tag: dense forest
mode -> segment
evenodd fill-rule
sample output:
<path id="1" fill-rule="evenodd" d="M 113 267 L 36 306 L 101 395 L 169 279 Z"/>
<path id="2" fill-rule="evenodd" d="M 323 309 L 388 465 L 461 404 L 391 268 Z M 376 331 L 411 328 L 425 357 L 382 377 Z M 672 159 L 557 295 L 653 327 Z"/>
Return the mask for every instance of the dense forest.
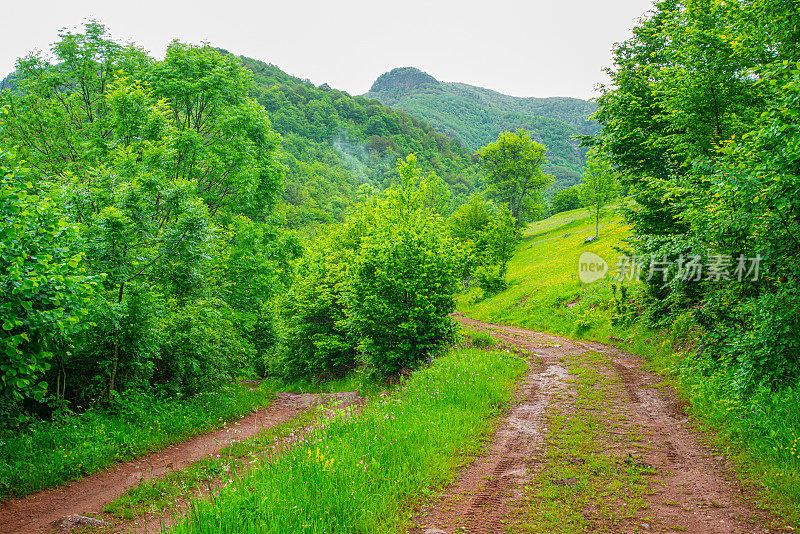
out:
<path id="1" fill-rule="evenodd" d="M 36 53 L 20 60 L 8 89 L 0 93 L 3 187 L 2 393 L 0 400 L 6 425 L 23 424 L 29 416 L 118 402 L 120 394 L 132 391 L 160 396 L 193 395 L 244 374 L 290 378 L 340 377 L 362 364 L 384 378 L 431 356 L 452 337 L 450 320 L 457 284 L 470 280 L 489 290 L 502 284 L 504 266 L 516 239 L 515 222 L 537 211 L 536 199 L 549 180 L 541 170 L 546 150 L 521 131 L 498 141 L 515 147 L 521 168 L 481 179 L 483 193 L 475 194 L 474 172 L 489 160 L 469 154 L 461 145 L 414 118 L 369 100 L 302 82 L 269 65 L 209 47 L 172 43 L 164 60 L 155 60 L 137 46 L 116 44 L 99 23 L 89 23 L 83 33 L 65 32 L 53 47 L 53 60 Z M 290 229 L 339 222 L 319 228 L 316 240 L 304 240 Z"/>
<path id="2" fill-rule="evenodd" d="M 494 91 L 465 84 L 440 82 L 430 75 L 412 67 L 395 69 L 380 76 L 365 96 L 377 99 L 386 104 L 403 110 L 427 122 L 439 131 L 462 141 L 467 147 L 476 150 L 494 140 L 500 132 L 522 129 L 532 132 L 534 138 L 548 148 L 549 160 L 545 170 L 554 176 L 553 188 L 557 190 L 580 183 L 586 153 L 575 138 L 580 135 L 592 135 L 599 127 L 589 118 L 595 110 L 595 103 L 573 98 L 556 97 L 550 98 L 521 98 L 508 96 Z"/>
<path id="3" fill-rule="evenodd" d="M 341 220 L 346 208 L 359 197 L 363 185 L 380 191 L 399 182 L 395 161 L 413 152 L 419 156 L 420 168 L 426 172 L 433 171 L 448 184 L 455 206 L 475 190 L 476 170 L 472 164 L 469 151 L 459 142 L 433 130 L 429 125 L 406 113 L 389 108 L 377 101 L 351 95 L 324 85 L 319 87 L 286 74 L 273 65 L 240 56 L 241 64 L 253 73 L 252 97 L 266 108 L 271 118 L 273 129 L 282 136 L 281 162 L 288 167 L 283 195 L 278 211 L 285 216 L 290 228 L 302 228 L 315 223 Z"/>

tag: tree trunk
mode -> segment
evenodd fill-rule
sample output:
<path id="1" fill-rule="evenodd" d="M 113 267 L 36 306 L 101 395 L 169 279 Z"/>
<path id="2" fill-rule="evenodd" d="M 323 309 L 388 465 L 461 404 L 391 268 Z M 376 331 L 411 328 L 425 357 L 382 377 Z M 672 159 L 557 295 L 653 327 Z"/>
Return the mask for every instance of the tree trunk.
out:
<path id="1" fill-rule="evenodd" d="M 112 368 L 106 399 L 110 401 L 111 397 L 111 394 L 115 387 L 115 383 L 118 366 L 120 339 L 121 333 L 119 324 L 117 324 L 116 329 L 113 350 L 113 359 Z M 122 302 L 124 291 L 125 282 L 121 282 L 118 297 L 118 305 Z"/>
<path id="2" fill-rule="evenodd" d="M 598 203 L 596 211 L 596 228 L 595 239 L 597 239 L 599 234 L 599 228 L 600 208 Z"/>
<path id="3" fill-rule="evenodd" d="M 109 385 L 107 395 L 107 400 L 111 400 L 111 394 L 114 389 L 115 385 L 115 380 L 117 371 L 119 354 L 119 339 L 120 333 L 118 327 L 116 334 L 114 343 L 113 356 L 113 362 Z"/>

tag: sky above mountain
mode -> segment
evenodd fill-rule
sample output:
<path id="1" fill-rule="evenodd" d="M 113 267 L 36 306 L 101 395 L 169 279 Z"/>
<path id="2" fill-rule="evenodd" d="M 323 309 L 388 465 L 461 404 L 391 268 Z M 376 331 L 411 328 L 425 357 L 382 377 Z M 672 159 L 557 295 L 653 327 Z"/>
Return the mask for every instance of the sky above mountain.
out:
<path id="1" fill-rule="evenodd" d="M 12 72 L 16 59 L 36 49 L 46 52 L 62 27 L 76 28 L 90 18 L 106 24 L 115 40 L 132 41 L 161 58 L 169 41 L 208 42 L 238 54 L 269 61 L 291 74 L 358 94 L 366 93 L 377 76 L 398 66 L 415 66 L 442 81 L 456 81 L 485 87 L 516 96 L 569 96 L 581 98 L 596 97 L 595 84 L 608 81 L 602 69 L 610 65 L 612 45 L 627 38 L 637 19 L 652 6 L 651 0 L 616 0 L 608 3 L 595 0 L 499 0 L 477 3 L 450 0 L 435 2 L 412 0 L 403 2 L 327 1 L 241 1 L 138 0 L 134 2 L 75 0 L 63 2 L 34 0 L 4 4 L 0 26 L 0 73 Z"/>

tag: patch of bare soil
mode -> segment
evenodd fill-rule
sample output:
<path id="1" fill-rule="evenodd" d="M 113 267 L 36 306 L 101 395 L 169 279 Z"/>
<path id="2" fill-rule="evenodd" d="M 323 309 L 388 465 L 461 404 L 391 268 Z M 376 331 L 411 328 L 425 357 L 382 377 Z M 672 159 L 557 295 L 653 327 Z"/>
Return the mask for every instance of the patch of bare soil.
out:
<path id="1" fill-rule="evenodd" d="M 264 430 L 286 423 L 307 408 L 336 401 L 354 402 L 358 396 L 356 392 L 330 394 L 306 394 L 278 393 L 272 403 L 266 408 L 249 414 L 219 430 L 205 434 L 129 462 L 120 463 L 106 470 L 68 484 L 4 502 L 0 507 L 0 532 L 4 534 L 26 534 L 61 531 L 56 522 L 70 515 L 88 516 L 99 515 L 107 504 L 144 479 L 163 476 L 171 471 L 178 470 L 206 457 L 216 454 L 223 448 L 236 441 L 241 441 L 255 436 Z"/>
<path id="2" fill-rule="evenodd" d="M 544 467 L 545 447 L 543 439 L 547 432 L 546 408 L 569 385 L 565 359 L 593 350 L 610 356 L 611 365 L 601 370 L 604 375 L 619 379 L 610 381 L 620 404 L 617 408 L 624 416 L 627 426 L 639 428 L 645 440 L 627 444 L 625 436 L 615 436 L 620 455 L 631 449 L 636 455 L 635 461 L 653 468 L 656 474 L 648 477 L 653 494 L 646 496 L 646 508 L 622 527 L 614 527 L 613 532 L 769 533 L 781 522 L 756 505 L 752 489 L 740 485 L 727 461 L 704 444 L 670 391 L 655 386 L 663 379 L 643 369 L 641 359 L 600 343 L 580 342 L 519 328 L 484 323 L 456 314 L 456 319 L 467 326 L 485 330 L 506 347 L 528 356 L 531 368 L 517 392 L 516 401 L 509 413 L 499 422 L 496 436 L 472 464 L 464 468 L 457 479 L 442 496 L 421 510 L 410 532 L 414 534 L 503 533 L 521 518 L 524 507 L 523 490 L 533 473 Z"/>

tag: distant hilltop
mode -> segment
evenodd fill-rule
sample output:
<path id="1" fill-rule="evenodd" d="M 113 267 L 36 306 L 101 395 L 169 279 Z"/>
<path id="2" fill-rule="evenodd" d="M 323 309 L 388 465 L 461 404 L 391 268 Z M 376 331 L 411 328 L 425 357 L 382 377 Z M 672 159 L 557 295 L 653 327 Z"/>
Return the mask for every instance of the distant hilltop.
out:
<path id="1" fill-rule="evenodd" d="M 579 146 L 578 135 L 594 135 L 599 126 L 590 119 L 597 106 L 592 102 L 572 97 L 526 98 L 510 96 L 492 90 L 461 83 L 443 82 L 413 66 L 394 69 L 378 77 L 365 97 L 375 99 L 386 105 L 405 111 L 426 122 L 440 132 L 460 140 L 466 147 L 475 150 L 495 140 L 501 131 L 523 128 L 532 133 L 534 138 L 547 146 L 549 162 L 547 170 L 556 177 L 556 188 L 565 187 L 579 182 L 585 161 L 585 150 Z"/>
<path id="2" fill-rule="evenodd" d="M 440 84 L 438 80 L 432 76 L 414 67 L 401 67 L 392 70 L 379 76 L 373 84 L 367 96 L 369 96 L 374 93 L 393 93 L 417 89 L 425 84 L 434 85 Z"/>

